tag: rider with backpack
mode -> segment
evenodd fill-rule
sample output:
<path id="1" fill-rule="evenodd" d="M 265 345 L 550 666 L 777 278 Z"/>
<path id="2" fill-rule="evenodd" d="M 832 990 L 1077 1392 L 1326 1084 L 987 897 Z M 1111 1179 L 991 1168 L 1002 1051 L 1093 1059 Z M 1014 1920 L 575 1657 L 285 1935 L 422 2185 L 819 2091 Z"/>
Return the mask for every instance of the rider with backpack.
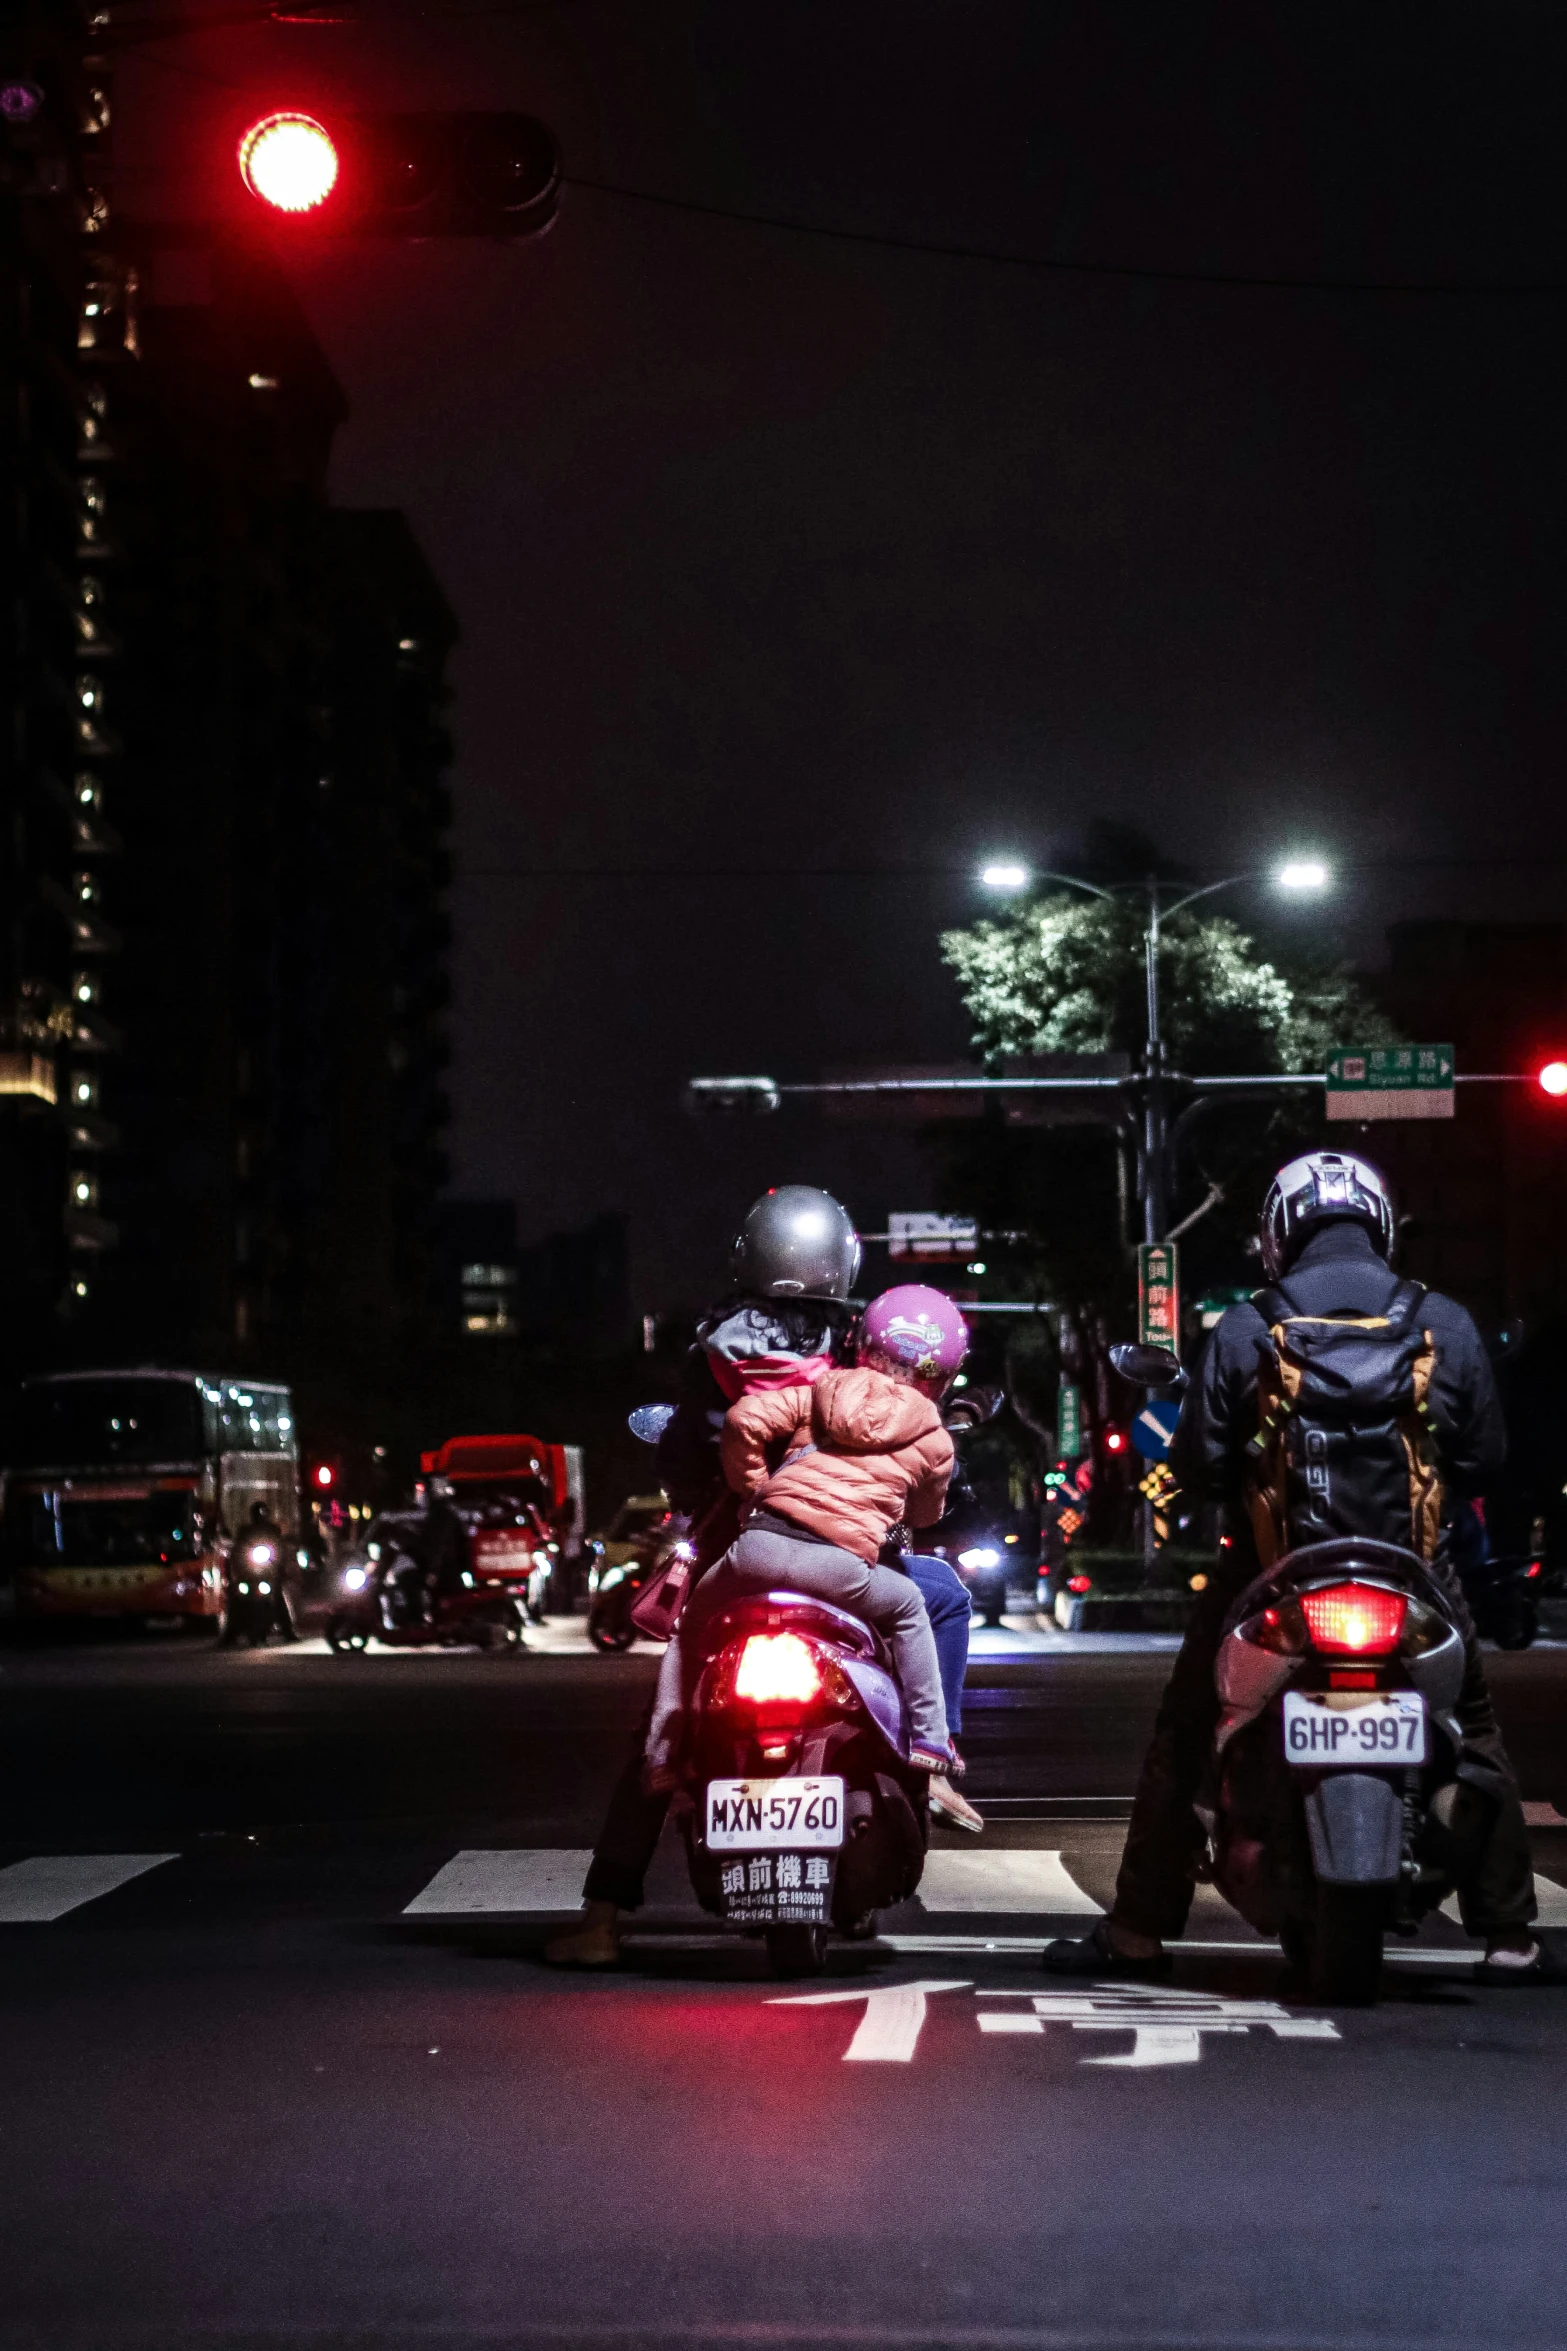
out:
<path id="1" fill-rule="evenodd" d="M 1264 1205 L 1260 1246 L 1267 1285 L 1221 1318 L 1181 1412 L 1170 1461 L 1188 1495 L 1221 1503 L 1227 1527 L 1222 1563 L 1196 1606 L 1162 1703 L 1142 1772 L 1111 1913 L 1086 1940 L 1049 1945 L 1044 1964 L 1053 1972 L 1154 1978 L 1170 1971 L 1164 1941 L 1184 1931 L 1203 1834 L 1193 1808 L 1219 1716 L 1213 1668 L 1226 1617 L 1241 1589 L 1289 1548 L 1359 1534 L 1416 1550 L 1448 1588 L 1464 1631 L 1467 1669 L 1457 1713 L 1465 1741 L 1460 1777 L 1494 1805 L 1490 1832 L 1473 1878 L 1459 1889 L 1464 1926 L 1487 1941 L 1486 1981 L 1562 1981 L 1529 1930 L 1536 1911 L 1529 1846 L 1517 1788 L 1485 1684 L 1476 1635 L 1446 1554 L 1449 1518 L 1458 1501 L 1481 1494 L 1504 1461 L 1505 1434 L 1487 1359 L 1473 1320 L 1457 1302 L 1391 1271 L 1394 1220 L 1387 1185 L 1363 1159 L 1323 1150 L 1292 1161 L 1276 1177 Z"/>

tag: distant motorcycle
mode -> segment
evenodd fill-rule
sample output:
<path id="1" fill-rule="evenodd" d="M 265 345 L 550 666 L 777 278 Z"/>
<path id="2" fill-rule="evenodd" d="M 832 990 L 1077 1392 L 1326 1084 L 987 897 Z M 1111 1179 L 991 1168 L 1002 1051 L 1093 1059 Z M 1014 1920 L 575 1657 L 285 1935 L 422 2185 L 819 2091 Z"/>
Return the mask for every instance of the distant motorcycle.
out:
<path id="1" fill-rule="evenodd" d="M 526 1601 L 513 1582 L 464 1569 L 458 1587 L 428 1596 L 421 1562 L 390 1543 L 371 1541 L 365 1560 L 351 1563 L 342 1575 L 342 1596 L 324 1631 L 329 1647 L 338 1654 L 361 1654 L 372 1640 L 392 1648 L 476 1646 L 487 1650 L 521 1652 L 527 1617 Z"/>
<path id="2" fill-rule="evenodd" d="M 283 1602 L 283 1536 L 260 1532 L 240 1543 L 236 1555 L 225 1566 L 224 1608 L 219 1638 L 225 1647 L 247 1642 L 260 1647 L 277 1631 L 289 1629 Z"/>

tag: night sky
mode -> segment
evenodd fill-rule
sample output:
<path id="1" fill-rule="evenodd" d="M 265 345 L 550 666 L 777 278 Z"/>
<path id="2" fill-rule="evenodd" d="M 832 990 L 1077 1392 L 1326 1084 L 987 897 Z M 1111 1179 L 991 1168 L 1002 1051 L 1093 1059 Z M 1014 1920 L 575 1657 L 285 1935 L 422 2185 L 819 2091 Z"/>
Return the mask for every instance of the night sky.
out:
<path id="1" fill-rule="evenodd" d="M 454 1189 L 516 1195 L 525 1239 L 610 1207 L 630 1212 L 638 1308 L 711 1289 L 737 1209 L 768 1180 L 826 1180 L 865 1222 L 932 1202 L 912 1139 L 793 1113 L 759 1124 L 691 1123 L 677 1098 L 688 1073 L 952 1058 L 966 1032 L 935 934 L 977 908 L 967 873 L 984 854 L 1064 847 L 1096 815 L 1139 823 L 1205 876 L 1308 842 L 1347 866 L 1336 899 L 1346 948 L 1374 958 L 1382 922 L 1401 915 L 1559 913 L 1563 818 L 1567 25 L 1554 5 L 1184 6 L 989 0 L 593 0 L 415 15 L 367 2 L 356 26 L 224 28 L 144 46 L 122 61 L 117 131 L 128 210 L 235 214 L 233 136 L 269 106 L 515 105 L 547 119 L 572 177 L 877 237 L 1157 272 L 1456 284 L 1481 291 L 1384 293 L 1075 273 L 804 235 L 569 186 L 550 234 L 523 245 L 277 240 L 353 406 L 333 476 L 340 500 L 405 506 L 457 612 Z"/>

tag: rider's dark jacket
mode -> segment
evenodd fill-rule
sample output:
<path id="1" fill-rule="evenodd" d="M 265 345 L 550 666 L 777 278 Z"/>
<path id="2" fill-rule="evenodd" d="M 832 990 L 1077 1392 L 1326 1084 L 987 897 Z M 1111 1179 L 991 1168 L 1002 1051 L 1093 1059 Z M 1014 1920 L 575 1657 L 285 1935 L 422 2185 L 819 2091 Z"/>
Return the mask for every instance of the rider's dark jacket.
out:
<path id="1" fill-rule="evenodd" d="M 1170 1938 L 1185 1927 L 1202 1836 L 1193 1805 L 1203 1778 L 1218 1712 L 1213 1665 L 1231 1606 L 1259 1569 L 1244 1498 L 1247 1447 L 1258 1429 L 1258 1349 L 1267 1343 L 1267 1325 L 1254 1304 L 1229 1309 L 1212 1335 L 1171 1444 L 1171 1465 L 1186 1494 L 1221 1504 L 1229 1540 L 1194 1610 L 1163 1699 L 1139 1783 L 1116 1893 L 1115 1916 L 1137 1932 Z M 1515 1783 L 1484 1680 L 1477 1639 L 1456 1578 L 1439 1556 L 1431 1571 L 1441 1577 L 1464 1634 L 1467 1666 L 1458 1712 L 1465 1740 L 1463 1773 L 1499 1803 L 1495 1826 L 1475 1880 L 1459 1890 L 1463 1922 L 1476 1935 L 1527 1923 L 1536 1915 L 1529 1850 Z M 1488 1362 L 1471 1317 L 1456 1302 L 1433 1290 L 1421 1300 L 1420 1319 L 1438 1347 L 1430 1397 L 1444 1482 L 1451 1496 L 1479 1495 L 1504 1463 L 1505 1435 Z M 1398 1283 L 1359 1224 L 1340 1220 L 1312 1235 L 1283 1279 L 1299 1310 L 1307 1314 L 1380 1313 Z"/>

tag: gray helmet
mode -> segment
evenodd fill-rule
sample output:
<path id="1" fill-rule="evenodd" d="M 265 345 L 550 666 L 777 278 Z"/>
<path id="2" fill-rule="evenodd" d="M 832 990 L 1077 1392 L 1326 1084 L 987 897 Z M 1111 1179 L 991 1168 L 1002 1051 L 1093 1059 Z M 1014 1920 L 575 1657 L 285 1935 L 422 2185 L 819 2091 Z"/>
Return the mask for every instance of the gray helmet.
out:
<path id="1" fill-rule="evenodd" d="M 861 1244 L 846 1210 L 830 1194 L 813 1186 L 791 1185 L 771 1189 L 751 1205 L 736 1236 L 730 1259 L 735 1288 L 753 1297 L 847 1299 L 861 1261 Z"/>
<path id="2" fill-rule="evenodd" d="M 1348 1219 L 1367 1227 L 1381 1256 L 1390 1257 L 1395 1234 L 1392 1201 L 1386 1181 L 1372 1164 L 1352 1155 L 1317 1150 L 1287 1163 L 1274 1178 L 1263 1207 L 1260 1238 L 1263 1267 L 1270 1281 L 1278 1279 L 1293 1261 L 1309 1232 L 1325 1222 Z"/>

